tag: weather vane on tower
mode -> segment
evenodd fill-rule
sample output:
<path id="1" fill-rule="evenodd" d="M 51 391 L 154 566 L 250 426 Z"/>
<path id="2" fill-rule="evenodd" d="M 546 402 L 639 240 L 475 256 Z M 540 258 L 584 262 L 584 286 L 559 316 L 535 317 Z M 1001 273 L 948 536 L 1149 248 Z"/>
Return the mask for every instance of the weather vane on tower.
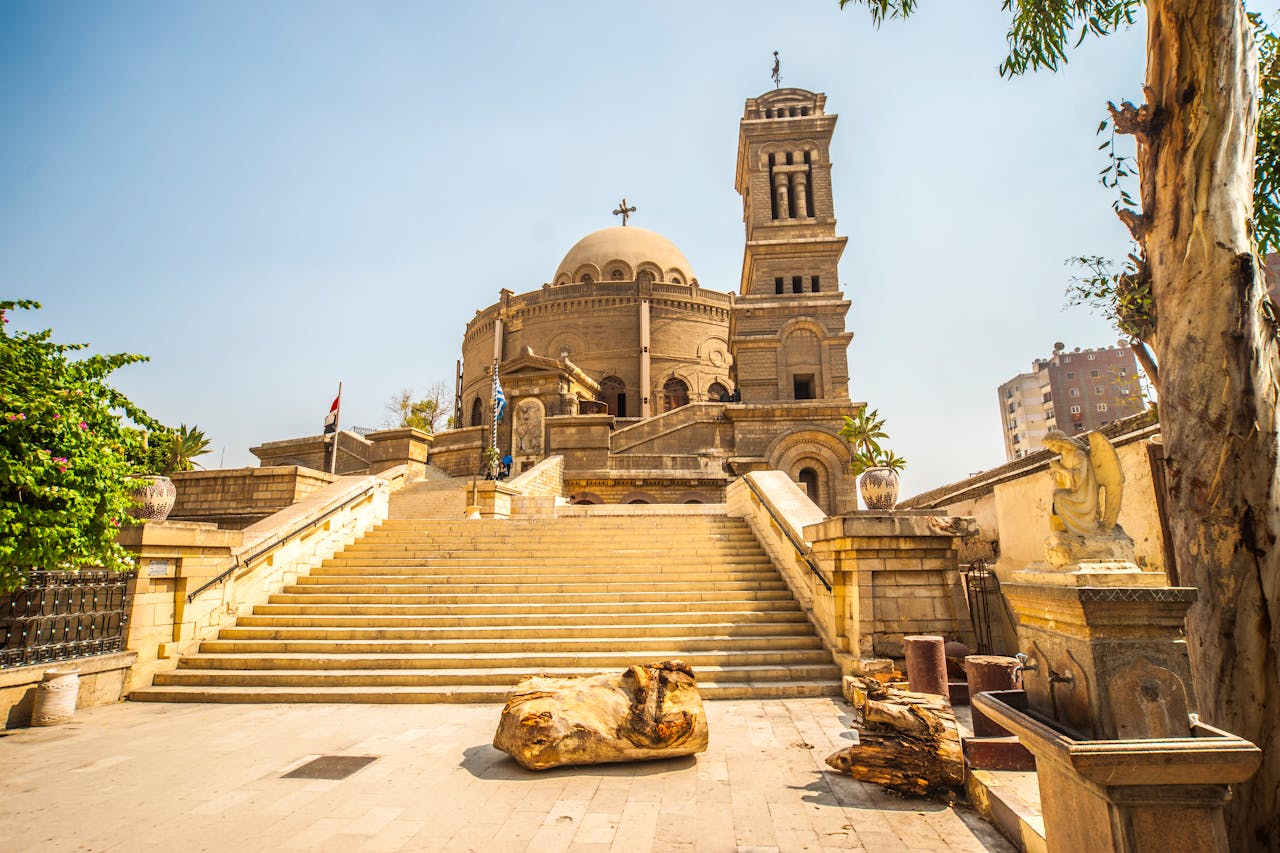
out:
<path id="1" fill-rule="evenodd" d="M 771 77 L 775 83 L 775 89 L 780 88 L 781 79 L 780 70 L 780 63 L 779 52 L 775 50 L 773 53 L 774 62 L 771 74 Z"/>
<path id="2" fill-rule="evenodd" d="M 613 215 L 622 215 L 622 225 L 625 226 L 628 224 L 629 215 L 635 212 L 637 208 L 634 206 L 627 207 L 627 200 L 623 196 L 619 208 L 614 210 Z"/>

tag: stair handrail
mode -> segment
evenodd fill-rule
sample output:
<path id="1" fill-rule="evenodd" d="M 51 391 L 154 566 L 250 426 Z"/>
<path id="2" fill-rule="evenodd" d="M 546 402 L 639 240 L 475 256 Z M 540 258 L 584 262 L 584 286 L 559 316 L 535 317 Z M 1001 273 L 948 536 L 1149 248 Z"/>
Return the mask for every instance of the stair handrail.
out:
<path id="1" fill-rule="evenodd" d="M 377 489 L 381 480 L 375 477 L 362 489 L 348 496 L 320 515 L 310 518 L 280 534 L 271 537 L 257 548 L 247 557 L 237 554 L 232 557 L 231 565 L 222 572 L 187 595 L 186 599 L 189 604 L 203 592 L 223 582 L 240 568 L 248 566 L 255 560 L 282 544 L 321 523 Z"/>
<path id="2" fill-rule="evenodd" d="M 779 517 L 758 487 L 748 476 L 743 476 L 743 480 L 757 500 L 766 511 L 807 566 L 812 574 L 821 582 L 828 592 L 834 591 L 832 585 L 822 574 L 812 556 L 811 549 L 806 545 L 795 538 L 789 525 Z"/>

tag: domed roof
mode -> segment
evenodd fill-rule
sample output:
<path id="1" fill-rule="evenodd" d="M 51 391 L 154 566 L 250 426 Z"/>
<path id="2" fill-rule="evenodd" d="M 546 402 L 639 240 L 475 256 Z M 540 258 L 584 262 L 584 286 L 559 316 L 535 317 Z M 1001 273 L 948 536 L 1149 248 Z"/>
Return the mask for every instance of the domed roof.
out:
<path id="1" fill-rule="evenodd" d="M 628 225 L 610 227 L 591 233 L 577 242 L 563 258 L 552 281 L 556 285 L 580 281 L 588 274 L 593 281 L 634 280 L 643 267 L 653 273 L 655 281 L 689 284 L 692 277 L 692 269 L 687 259 L 675 245 L 661 235 L 649 230 Z"/>

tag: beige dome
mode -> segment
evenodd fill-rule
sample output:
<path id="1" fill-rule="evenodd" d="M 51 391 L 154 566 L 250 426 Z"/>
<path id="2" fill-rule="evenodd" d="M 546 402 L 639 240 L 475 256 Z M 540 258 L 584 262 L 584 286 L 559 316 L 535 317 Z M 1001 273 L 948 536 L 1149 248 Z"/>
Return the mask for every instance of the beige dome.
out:
<path id="1" fill-rule="evenodd" d="M 676 246 L 664 237 L 652 231 L 628 225 L 606 228 L 587 235 L 572 247 L 561 262 L 552 281 L 557 285 L 581 281 L 588 275 L 592 281 L 634 280 L 641 271 L 649 271 L 655 281 L 684 284 L 689 284 L 693 276 L 689 261 Z"/>

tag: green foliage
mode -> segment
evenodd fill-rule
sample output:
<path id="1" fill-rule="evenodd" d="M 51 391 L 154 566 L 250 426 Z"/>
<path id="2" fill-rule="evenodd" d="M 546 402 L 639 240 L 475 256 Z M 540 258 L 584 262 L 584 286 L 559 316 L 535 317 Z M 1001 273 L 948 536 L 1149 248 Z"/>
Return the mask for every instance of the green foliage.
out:
<path id="1" fill-rule="evenodd" d="M 433 434 L 442 420 L 451 426 L 452 400 L 443 382 L 437 382 L 429 388 L 421 398 L 415 398 L 414 390 L 406 388 L 394 394 L 385 407 L 390 415 L 387 425 L 391 427 L 411 427 Z"/>
<path id="2" fill-rule="evenodd" d="M 1065 264 L 1081 269 L 1084 275 L 1073 275 L 1067 289 L 1068 305 L 1089 307 L 1095 313 L 1111 321 L 1122 334 L 1147 342 L 1151 341 L 1155 330 L 1154 307 L 1150 278 L 1144 266 L 1136 262 L 1136 255 L 1131 254 L 1121 266 L 1102 256 L 1081 256 L 1068 259 Z"/>
<path id="3" fill-rule="evenodd" d="M 1134 24 L 1142 0 L 1002 0 L 1002 10 L 1012 12 L 1012 19 L 1007 37 L 1009 54 L 999 67 L 1000 76 L 1008 77 L 1022 74 L 1029 70 L 1057 70 L 1059 64 L 1067 61 L 1067 48 L 1079 46 L 1088 36 L 1101 37 Z"/>
<path id="4" fill-rule="evenodd" d="M 182 425 L 176 430 L 161 426 L 145 435 L 146 450 L 142 459 L 138 461 L 138 466 L 142 471 L 167 476 L 175 472 L 188 471 L 199 465 L 193 460 L 209 451 L 210 442 L 201 430 Z"/>
<path id="5" fill-rule="evenodd" d="M 867 6 L 874 23 L 878 28 L 885 19 L 897 19 L 906 18 L 914 12 L 918 0 L 839 0 L 839 5 L 841 9 L 850 3 L 860 3 Z"/>
<path id="6" fill-rule="evenodd" d="M 1263 255 L 1280 250 L 1280 36 L 1268 29 L 1260 15 L 1250 15 L 1260 54 L 1260 68 L 1259 114 L 1255 171 L 1253 227 L 1259 254 Z"/>
<path id="7" fill-rule="evenodd" d="M 0 326 L 0 590 L 18 586 L 31 569 L 131 568 L 131 558 L 115 541 L 120 525 L 128 522 L 133 476 L 145 451 L 141 432 L 125 424 L 125 418 L 149 431 L 162 428 L 105 380 L 120 367 L 147 360 L 139 355 L 124 354 L 72 357 L 86 345 L 53 343 L 50 331 L 9 333 Z M 0 301 L 0 316 L 16 309 L 39 309 L 36 301 Z"/>
<path id="8" fill-rule="evenodd" d="M 900 472 L 908 462 L 881 445 L 880 441 L 886 441 L 890 438 L 884 430 L 885 422 L 879 415 L 877 409 L 868 411 L 865 407 L 853 418 L 846 416 L 838 435 L 849 443 L 851 452 L 850 470 L 856 477 L 871 467 L 887 467 Z"/>

